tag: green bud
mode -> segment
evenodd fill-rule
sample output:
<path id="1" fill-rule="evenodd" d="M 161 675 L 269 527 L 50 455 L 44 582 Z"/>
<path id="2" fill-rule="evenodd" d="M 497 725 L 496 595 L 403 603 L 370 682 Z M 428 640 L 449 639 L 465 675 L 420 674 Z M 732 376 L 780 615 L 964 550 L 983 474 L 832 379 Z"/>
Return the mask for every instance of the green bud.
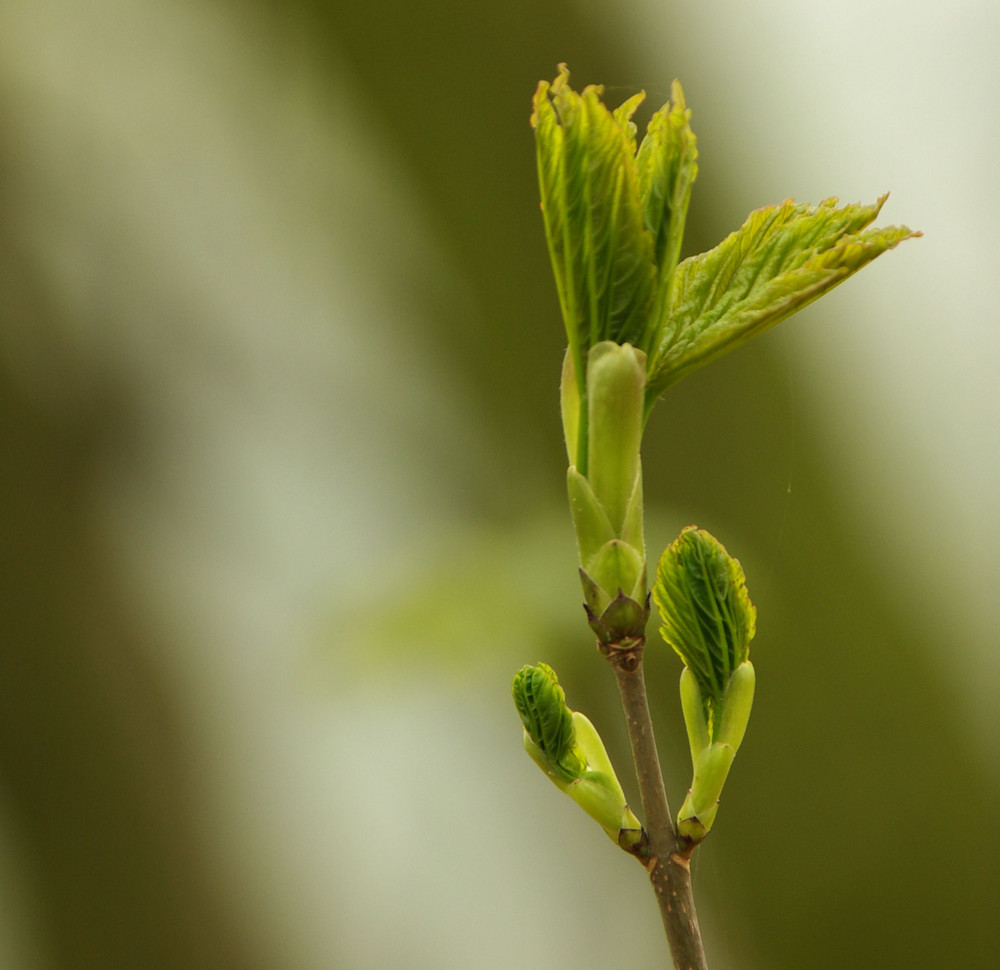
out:
<path id="1" fill-rule="evenodd" d="M 584 604 L 590 626 L 597 637 L 603 652 L 607 646 L 623 645 L 625 641 L 644 642 L 646 625 L 649 613 L 648 597 L 641 603 L 621 593 L 600 612 L 592 609 L 588 602 Z M 597 589 L 589 580 L 586 574 L 581 572 L 585 593 Z"/>
<path id="2" fill-rule="evenodd" d="M 752 705 L 755 683 L 754 667 L 746 660 L 734 673 L 727 690 L 714 736 L 710 734 L 704 715 L 705 706 L 696 679 L 688 667 L 681 675 L 681 697 L 692 754 L 694 775 L 691 788 L 678 816 L 678 832 L 693 844 L 700 842 L 711 828 L 717 813 L 719 799 L 733 761 L 744 736 Z"/>
<path id="3" fill-rule="evenodd" d="M 579 712 L 571 712 L 565 702 L 565 695 L 551 667 L 541 664 L 522 667 L 515 676 L 512 686 L 513 698 L 523 725 L 523 741 L 526 751 L 556 786 L 568 795 L 599 823 L 609 837 L 626 851 L 639 853 L 645 845 L 645 834 L 640 823 L 625 801 L 624 794 L 601 739 L 591 722 Z"/>
<path id="4" fill-rule="evenodd" d="M 693 765 L 693 783 L 678 816 L 678 833 L 694 845 L 708 834 L 717 813 L 719 797 L 749 721 L 755 686 L 755 671 L 748 658 L 750 641 L 754 635 L 756 612 L 748 596 L 742 567 L 711 534 L 689 526 L 665 552 L 659 563 L 653 593 L 661 615 L 663 637 L 686 663 L 680 679 L 680 694 Z"/>

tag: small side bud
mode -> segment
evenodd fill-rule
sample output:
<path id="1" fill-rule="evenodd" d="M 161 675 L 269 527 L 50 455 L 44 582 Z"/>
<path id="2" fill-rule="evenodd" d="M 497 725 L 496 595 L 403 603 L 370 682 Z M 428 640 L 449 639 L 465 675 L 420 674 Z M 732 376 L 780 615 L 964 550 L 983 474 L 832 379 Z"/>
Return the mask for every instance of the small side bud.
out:
<path id="1" fill-rule="evenodd" d="M 523 725 L 523 740 L 526 751 L 555 785 L 570 797 L 603 828 L 608 837 L 627 852 L 640 855 L 646 844 L 646 836 L 639 821 L 629 807 L 603 743 L 592 723 L 582 713 L 570 711 L 565 702 L 565 695 L 551 667 L 541 664 L 522 667 L 515 676 L 512 686 L 514 701 Z"/>
<path id="2" fill-rule="evenodd" d="M 685 662 L 679 687 L 692 760 L 693 782 L 678 817 L 678 831 L 693 847 L 705 837 L 714 821 L 721 792 L 747 727 L 755 689 L 755 671 L 748 658 L 750 641 L 755 633 L 756 612 L 749 598 L 742 567 L 710 533 L 688 526 L 660 558 L 653 594 L 661 615 L 663 637 Z"/>
<path id="3" fill-rule="evenodd" d="M 645 642 L 645 629 L 649 613 L 648 595 L 642 604 L 620 592 L 618 596 L 604 607 L 599 615 L 588 603 L 584 603 L 590 627 L 597 637 L 599 650 L 607 656 L 610 651 L 619 650 L 630 644 L 637 648 L 641 652 Z M 589 578 L 581 571 L 585 592 L 588 588 Z"/>

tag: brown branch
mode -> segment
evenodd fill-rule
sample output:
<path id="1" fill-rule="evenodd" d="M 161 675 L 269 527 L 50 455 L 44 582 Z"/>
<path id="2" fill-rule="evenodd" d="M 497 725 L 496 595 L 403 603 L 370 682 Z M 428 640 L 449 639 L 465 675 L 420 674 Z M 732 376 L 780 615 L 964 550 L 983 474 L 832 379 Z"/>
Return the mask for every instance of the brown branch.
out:
<path id="1" fill-rule="evenodd" d="M 602 649 L 614 669 L 625 714 L 646 822 L 649 856 L 644 861 L 657 899 L 675 970 L 708 970 L 693 897 L 689 861 L 692 847 L 679 844 L 673 825 L 662 776 L 648 704 L 642 665 L 643 642 L 634 640 L 612 645 L 602 645 Z"/>

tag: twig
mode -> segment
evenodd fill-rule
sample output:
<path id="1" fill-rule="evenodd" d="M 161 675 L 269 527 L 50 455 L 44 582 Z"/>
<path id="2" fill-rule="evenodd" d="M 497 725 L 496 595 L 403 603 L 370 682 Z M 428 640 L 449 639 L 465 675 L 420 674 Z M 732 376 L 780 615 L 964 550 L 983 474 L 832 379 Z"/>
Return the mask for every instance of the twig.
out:
<path id="1" fill-rule="evenodd" d="M 657 899 L 675 970 L 708 970 L 693 897 L 689 862 L 691 849 L 678 843 L 665 791 L 648 704 L 642 665 L 642 643 L 633 642 L 605 651 L 615 673 L 626 718 L 628 732 L 637 774 L 649 842 L 649 857 L 644 861 Z"/>

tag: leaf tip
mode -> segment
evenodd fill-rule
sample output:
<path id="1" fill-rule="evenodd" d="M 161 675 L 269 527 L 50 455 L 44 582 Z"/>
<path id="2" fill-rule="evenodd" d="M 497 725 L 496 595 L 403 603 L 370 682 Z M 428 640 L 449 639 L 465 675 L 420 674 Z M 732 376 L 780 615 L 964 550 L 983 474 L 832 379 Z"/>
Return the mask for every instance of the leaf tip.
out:
<path id="1" fill-rule="evenodd" d="M 671 82 L 670 95 L 670 99 L 677 108 L 683 111 L 687 110 L 683 88 L 681 82 L 676 78 Z"/>

